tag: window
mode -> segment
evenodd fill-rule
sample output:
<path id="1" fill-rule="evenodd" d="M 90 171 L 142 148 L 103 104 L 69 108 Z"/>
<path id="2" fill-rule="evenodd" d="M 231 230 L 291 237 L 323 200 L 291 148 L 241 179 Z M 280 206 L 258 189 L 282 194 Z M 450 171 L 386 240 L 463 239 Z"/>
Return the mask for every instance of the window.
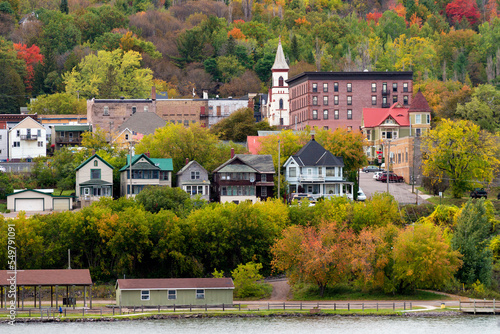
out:
<path id="1" fill-rule="evenodd" d="M 352 126 L 347 126 L 347 131 L 350 132 L 352 131 Z"/>
<path id="2" fill-rule="evenodd" d="M 185 127 L 189 126 L 189 120 L 184 120 L 184 126 L 187 126 Z"/>
<path id="3" fill-rule="evenodd" d="M 347 111 L 347 119 L 352 119 L 352 111 L 353 110 L 349 109 Z"/>
<path id="4" fill-rule="evenodd" d="M 377 91 L 377 87 L 376 83 L 372 83 L 371 86 L 371 92 L 376 92 Z"/>
<path id="5" fill-rule="evenodd" d="M 38 141 L 38 147 L 43 147 L 43 141 Z"/>
<path id="6" fill-rule="evenodd" d="M 421 114 L 416 114 L 415 117 L 415 124 L 421 124 Z"/>
<path id="7" fill-rule="evenodd" d="M 403 83 L 403 92 L 408 92 L 408 83 Z"/>
<path id="8" fill-rule="evenodd" d="M 415 133 L 416 137 L 420 137 L 421 135 L 421 129 L 420 128 L 416 128 L 415 131 Z"/>
<path id="9" fill-rule="evenodd" d="M 176 290 L 168 290 L 168 299 L 171 300 L 175 300 L 176 298 Z"/>
<path id="10" fill-rule="evenodd" d="M 267 187 L 262 187 L 261 190 L 261 197 L 267 197 Z"/>
<path id="11" fill-rule="evenodd" d="M 387 83 L 383 83 L 382 92 L 383 93 L 387 93 Z"/>
<path id="12" fill-rule="evenodd" d="M 398 90 L 398 84 L 397 83 L 393 83 L 393 92 L 397 92 Z"/>
<path id="13" fill-rule="evenodd" d="M 323 173 L 322 168 L 323 167 L 318 167 L 318 175 L 321 176 L 322 176 Z"/>
<path id="14" fill-rule="evenodd" d="M 141 290 L 141 300 L 150 300 L 150 291 L 148 290 Z"/>
<path id="15" fill-rule="evenodd" d="M 328 96 L 324 96 L 323 99 L 323 103 L 324 105 L 328 105 Z"/>
<path id="16" fill-rule="evenodd" d="M 317 110 L 313 110 L 312 113 L 312 118 L 314 119 L 318 119 L 318 114 Z"/>
<path id="17" fill-rule="evenodd" d="M 205 290 L 203 289 L 197 289 L 196 292 L 196 299 L 205 299 Z"/>
<path id="18" fill-rule="evenodd" d="M 398 102 L 398 96 L 397 95 L 393 95 L 393 104 Z"/>
<path id="19" fill-rule="evenodd" d="M 20 142 L 18 142 L 14 141 L 13 143 L 13 147 L 20 147 Z"/>
<path id="20" fill-rule="evenodd" d="M 367 140 L 371 140 L 371 130 L 367 130 L 366 133 Z"/>
<path id="21" fill-rule="evenodd" d="M 284 87 L 284 80 L 282 76 L 280 76 L 278 80 L 278 86 L 282 87 L 283 85 Z"/>
<path id="22" fill-rule="evenodd" d="M 352 96 L 347 96 L 347 105 L 352 105 Z"/>
<path id="23" fill-rule="evenodd" d="M 266 174 L 262 174 L 261 177 L 261 182 L 267 182 L 267 175 Z"/>
<path id="24" fill-rule="evenodd" d="M 329 176 L 335 176 L 335 167 L 326 167 L 326 174 L 327 178 Z"/>
<path id="25" fill-rule="evenodd" d="M 137 108 L 138 107 L 134 106 L 132 108 L 132 114 L 135 114 L 137 110 Z"/>
<path id="26" fill-rule="evenodd" d="M 372 102 L 372 105 L 376 105 L 377 103 L 377 97 L 376 96 L 372 96 L 371 98 Z"/>
<path id="27" fill-rule="evenodd" d="M 125 134 L 125 140 L 129 141 L 127 140 L 129 140 L 129 135 L 127 134 Z"/>
<path id="28" fill-rule="evenodd" d="M 408 96 L 406 95 L 404 96 L 403 97 L 403 101 L 404 105 L 408 105 Z"/>
<path id="29" fill-rule="evenodd" d="M 401 163 L 401 153 L 398 153 L 398 163 Z"/>
<path id="30" fill-rule="evenodd" d="M 430 124 L 430 114 L 427 114 L 426 117 L 426 124 Z M 1 136 L 0 138 L 1 140 Z"/>
<path id="31" fill-rule="evenodd" d="M 16 130 L 16 136 L 19 137 L 20 137 L 20 130 Z"/>
<path id="32" fill-rule="evenodd" d="M 312 92 L 317 92 L 317 83 L 313 83 L 312 86 Z"/>
<path id="33" fill-rule="evenodd" d="M 196 180 L 200 179 L 200 172 L 198 171 L 191 171 L 191 178 L 192 180 Z"/>
<path id="34" fill-rule="evenodd" d="M 103 109 L 103 115 L 105 116 L 109 116 L 109 108 L 108 106 L 104 106 Z"/>
<path id="35" fill-rule="evenodd" d="M 339 110 L 334 110 L 334 119 L 339 119 Z"/>
<path id="36" fill-rule="evenodd" d="M 328 119 L 328 111 L 326 108 L 323 112 L 323 119 L 326 119 L 324 120 Z"/>
<path id="37" fill-rule="evenodd" d="M 283 99 L 280 99 L 279 102 L 279 109 L 284 109 L 283 106 Z"/>
<path id="38" fill-rule="evenodd" d="M 334 105 L 338 105 L 339 103 L 339 96 L 337 95 L 335 96 L 334 97 Z"/>
<path id="39" fill-rule="evenodd" d="M 382 107 L 387 107 L 387 98 L 388 97 L 384 96 L 382 98 Z"/>
<path id="40" fill-rule="evenodd" d="M 99 169 L 91 169 L 91 179 L 101 179 L 101 170 Z"/>
<path id="41" fill-rule="evenodd" d="M 41 137 L 41 131 L 39 128 L 37 131 L 37 137 Z"/>
<path id="42" fill-rule="evenodd" d="M 328 92 L 328 83 L 323 83 L 323 92 Z"/>
<path id="43" fill-rule="evenodd" d="M 352 84 L 351 83 L 347 83 L 347 92 L 352 92 Z"/>
<path id="44" fill-rule="evenodd" d="M 317 96 L 313 96 L 312 101 L 313 101 L 313 105 L 318 105 L 318 97 Z"/>
<path id="45" fill-rule="evenodd" d="M 289 167 L 289 177 L 296 177 L 296 167 Z"/>
<path id="46" fill-rule="evenodd" d="M 98 165 L 98 160 L 94 160 L 94 166 L 97 167 Z"/>

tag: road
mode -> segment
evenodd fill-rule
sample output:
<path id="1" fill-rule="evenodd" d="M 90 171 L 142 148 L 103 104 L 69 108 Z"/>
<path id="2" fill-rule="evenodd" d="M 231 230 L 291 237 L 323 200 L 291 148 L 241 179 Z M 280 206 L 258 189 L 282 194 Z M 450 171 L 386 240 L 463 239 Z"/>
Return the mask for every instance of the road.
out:
<path id="1" fill-rule="evenodd" d="M 393 183 L 389 183 L 389 193 L 395 197 L 396 201 L 402 204 L 417 204 L 417 195 L 414 193 L 412 193 L 412 186 L 405 183 Z M 360 186 L 363 191 L 366 195 L 368 199 L 377 192 L 387 192 L 387 183 L 384 183 L 377 181 L 373 178 L 374 174 L 373 172 L 366 173 L 364 172 L 360 172 Z M 418 204 L 426 203 L 425 199 L 430 196 L 424 195 L 418 195 Z"/>

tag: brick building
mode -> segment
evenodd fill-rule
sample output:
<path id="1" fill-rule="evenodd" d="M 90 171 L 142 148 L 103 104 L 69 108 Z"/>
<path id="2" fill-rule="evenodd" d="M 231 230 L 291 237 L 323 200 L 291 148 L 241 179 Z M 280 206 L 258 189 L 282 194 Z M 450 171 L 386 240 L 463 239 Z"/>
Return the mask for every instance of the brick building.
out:
<path id="1" fill-rule="evenodd" d="M 291 129 L 303 130 L 306 126 L 315 127 L 321 127 L 332 130 L 341 127 L 350 130 L 359 130 L 362 122 L 363 108 L 388 108 L 396 102 L 400 102 L 404 106 L 411 104 L 413 88 L 413 72 L 305 72 L 286 81 L 289 86 L 290 124 Z"/>

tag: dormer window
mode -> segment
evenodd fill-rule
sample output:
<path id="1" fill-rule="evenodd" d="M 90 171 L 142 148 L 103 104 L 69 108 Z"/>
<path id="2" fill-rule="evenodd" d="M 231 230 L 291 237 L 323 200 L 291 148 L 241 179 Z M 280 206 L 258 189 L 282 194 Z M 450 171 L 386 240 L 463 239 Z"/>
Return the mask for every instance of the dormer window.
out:
<path id="1" fill-rule="evenodd" d="M 137 108 L 138 107 L 134 106 L 132 108 L 132 114 L 135 114 L 137 110 Z"/>

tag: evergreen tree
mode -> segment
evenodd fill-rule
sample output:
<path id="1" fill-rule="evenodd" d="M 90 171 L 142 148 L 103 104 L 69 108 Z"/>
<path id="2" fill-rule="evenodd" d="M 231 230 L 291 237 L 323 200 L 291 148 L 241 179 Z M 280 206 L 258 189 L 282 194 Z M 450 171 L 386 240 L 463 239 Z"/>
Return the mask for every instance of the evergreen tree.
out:
<path id="1" fill-rule="evenodd" d="M 61 0 L 60 9 L 61 12 L 65 14 L 69 14 L 69 12 L 68 1 L 66 0 Z"/>
<path id="2" fill-rule="evenodd" d="M 0 79 L 0 113 L 16 114 L 20 114 L 20 107 L 26 105 L 25 92 L 25 88 L 22 79 L 18 72 L 3 59 L 0 63 Z"/>
<path id="3" fill-rule="evenodd" d="M 295 34 L 292 38 L 291 43 L 291 48 L 290 52 L 291 60 L 294 61 L 299 61 L 300 53 L 300 52 L 296 35 Z"/>

